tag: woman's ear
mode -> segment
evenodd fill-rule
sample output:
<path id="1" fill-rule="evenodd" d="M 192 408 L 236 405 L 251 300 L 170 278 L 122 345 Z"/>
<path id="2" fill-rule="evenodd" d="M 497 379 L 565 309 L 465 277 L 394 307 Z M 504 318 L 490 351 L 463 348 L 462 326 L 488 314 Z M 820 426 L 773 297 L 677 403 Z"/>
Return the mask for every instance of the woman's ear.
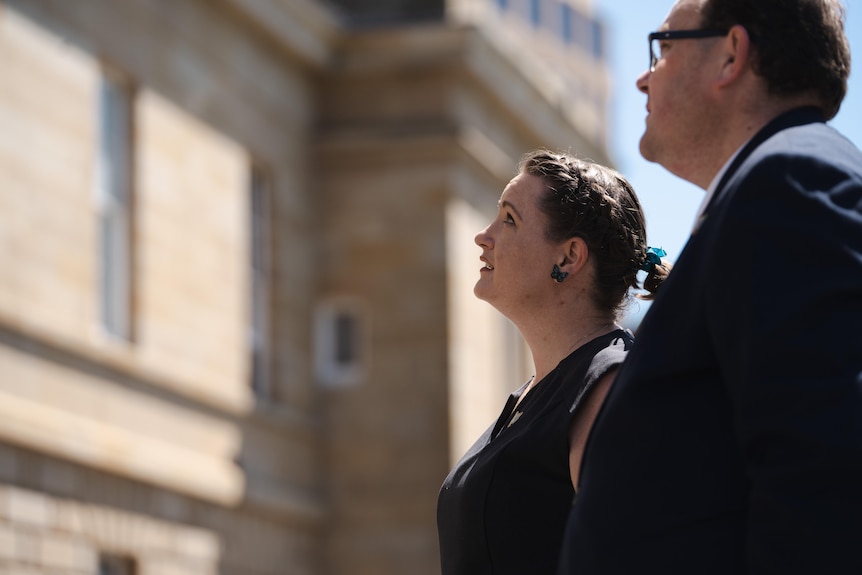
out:
<path id="1" fill-rule="evenodd" d="M 568 240 L 562 244 L 563 252 L 563 260 L 560 267 L 563 271 L 575 276 L 586 264 L 589 258 L 589 249 L 584 239 L 579 237 L 575 237 Z"/>

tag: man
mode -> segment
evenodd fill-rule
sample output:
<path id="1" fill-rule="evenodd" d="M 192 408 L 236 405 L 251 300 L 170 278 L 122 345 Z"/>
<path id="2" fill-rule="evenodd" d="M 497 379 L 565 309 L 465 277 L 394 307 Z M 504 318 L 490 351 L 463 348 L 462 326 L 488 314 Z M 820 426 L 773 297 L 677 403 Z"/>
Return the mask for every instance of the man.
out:
<path id="1" fill-rule="evenodd" d="M 697 227 L 638 331 L 638 337 L 598 417 L 586 447 L 577 499 L 570 516 L 559 572 L 565 575 L 624 574 L 862 574 L 862 153 L 824 122 L 835 115 L 845 94 L 850 60 L 839 0 L 678 0 L 656 35 L 650 69 L 637 80 L 637 87 L 647 95 L 647 121 L 640 149 L 645 158 L 708 190 Z"/>

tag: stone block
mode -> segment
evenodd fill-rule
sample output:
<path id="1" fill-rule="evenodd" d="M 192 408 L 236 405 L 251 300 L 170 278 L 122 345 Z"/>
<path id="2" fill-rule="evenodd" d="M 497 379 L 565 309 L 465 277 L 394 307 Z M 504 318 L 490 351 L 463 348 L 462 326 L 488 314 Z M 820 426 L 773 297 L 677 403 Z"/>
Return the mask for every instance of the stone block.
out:
<path id="1" fill-rule="evenodd" d="M 97 556 L 91 547 L 79 539 L 53 534 L 45 534 L 38 543 L 40 564 L 47 568 L 91 573 L 95 572 L 97 565 Z"/>
<path id="2" fill-rule="evenodd" d="M 7 487 L 0 496 L 5 500 L 6 515 L 10 523 L 31 526 L 37 528 L 47 528 L 54 523 L 55 508 L 51 500 L 39 493 L 14 487 Z"/>

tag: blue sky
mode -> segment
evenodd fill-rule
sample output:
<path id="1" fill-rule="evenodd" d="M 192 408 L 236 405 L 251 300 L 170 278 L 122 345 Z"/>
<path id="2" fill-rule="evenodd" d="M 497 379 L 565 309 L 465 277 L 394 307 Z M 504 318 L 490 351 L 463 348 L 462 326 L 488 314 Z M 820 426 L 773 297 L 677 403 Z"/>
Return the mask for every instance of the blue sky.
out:
<path id="1" fill-rule="evenodd" d="M 646 214 L 649 245 L 664 247 L 670 260 L 675 260 L 685 243 L 697 209 L 704 196 L 703 190 L 667 172 L 661 166 L 647 162 L 639 155 L 638 144 L 644 128 L 646 97 L 635 88 L 635 80 L 644 70 L 648 61 L 647 35 L 659 27 L 673 4 L 673 0 L 663 1 L 595 0 L 594 6 L 607 26 L 612 81 L 611 98 L 611 154 L 617 169 L 629 179 L 641 199 Z M 862 0 L 844 0 L 847 14 L 846 31 L 851 47 L 853 67 L 847 96 L 838 115 L 830 123 L 857 145 L 862 148 Z M 645 311 L 646 305 L 640 304 L 640 312 Z M 638 310 L 633 307 L 632 312 L 638 316 Z"/>

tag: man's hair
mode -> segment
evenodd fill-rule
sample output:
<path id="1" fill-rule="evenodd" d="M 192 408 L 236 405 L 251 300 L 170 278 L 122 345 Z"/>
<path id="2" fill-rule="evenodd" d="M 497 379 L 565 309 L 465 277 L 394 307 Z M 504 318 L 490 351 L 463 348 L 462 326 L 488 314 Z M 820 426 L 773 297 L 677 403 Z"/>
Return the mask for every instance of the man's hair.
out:
<path id="1" fill-rule="evenodd" d="M 847 81 L 850 71 L 850 49 L 844 30 L 844 8 L 839 0 L 705 0 L 702 13 L 702 27 L 709 29 L 727 29 L 738 24 L 746 29 L 752 41 L 753 70 L 765 80 L 770 94 L 782 97 L 811 94 L 816 96 L 827 119 L 831 119 L 838 112 L 847 90 Z"/>

